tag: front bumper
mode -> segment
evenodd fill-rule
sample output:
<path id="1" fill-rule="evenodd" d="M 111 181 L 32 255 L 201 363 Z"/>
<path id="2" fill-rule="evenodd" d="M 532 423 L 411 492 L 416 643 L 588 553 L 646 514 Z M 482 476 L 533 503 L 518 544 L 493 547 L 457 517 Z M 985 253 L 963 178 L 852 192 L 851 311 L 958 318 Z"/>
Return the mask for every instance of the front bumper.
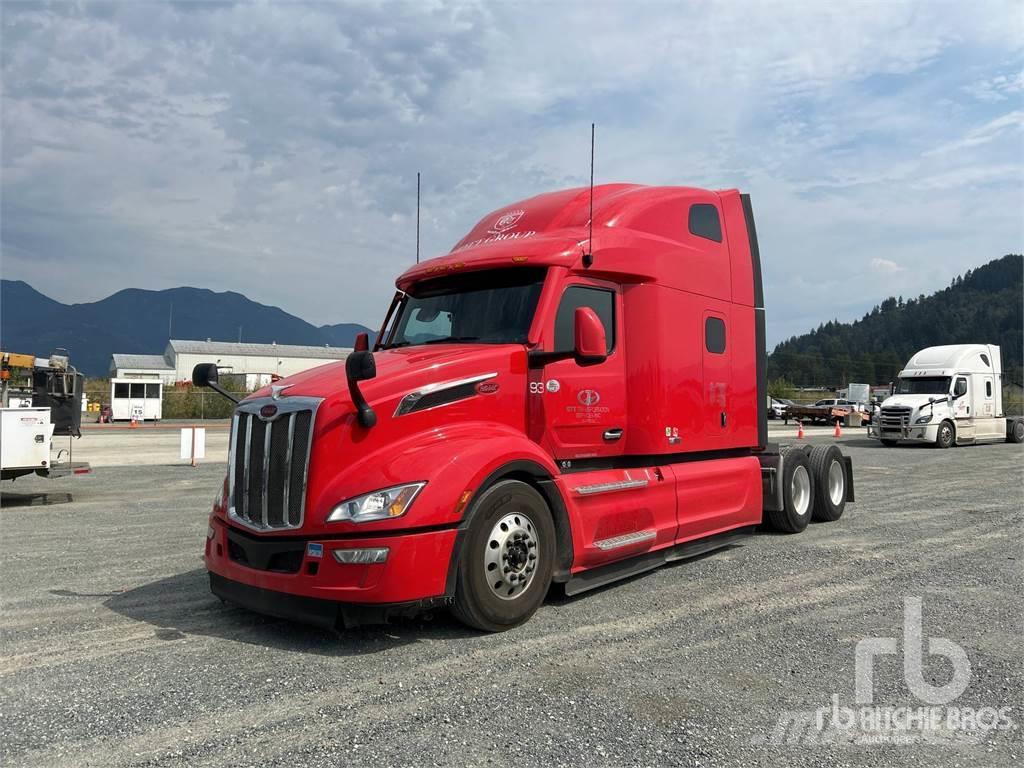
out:
<path id="1" fill-rule="evenodd" d="M 389 615 L 406 614 L 449 602 L 452 556 L 458 531 L 454 528 L 421 532 L 412 531 L 386 535 L 333 538 L 313 536 L 259 536 L 226 524 L 220 517 L 210 517 L 212 536 L 207 538 L 204 560 L 211 577 L 211 589 L 221 598 L 258 612 L 320 626 L 350 625 L 385 620 Z M 332 554 L 336 550 L 387 547 L 386 563 L 339 563 Z"/>
<path id="2" fill-rule="evenodd" d="M 891 428 L 883 429 L 879 424 L 868 424 L 867 429 L 868 438 L 900 441 L 919 442 L 936 442 L 939 424 L 934 422 L 924 425 L 910 425 L 898 428 Z"/>

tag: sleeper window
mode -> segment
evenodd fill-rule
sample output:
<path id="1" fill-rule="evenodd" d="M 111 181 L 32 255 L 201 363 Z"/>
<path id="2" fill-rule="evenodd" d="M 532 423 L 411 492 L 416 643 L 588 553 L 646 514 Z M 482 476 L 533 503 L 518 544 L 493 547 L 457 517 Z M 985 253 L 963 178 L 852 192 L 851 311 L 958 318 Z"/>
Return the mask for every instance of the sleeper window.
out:
<path id="1" fill-rule="evenodd" d="M 717 208 L 711 204 L 694 204 L 690 206 L 688 220 L 688 227 L 690 234 L 717 242 L 722 242 L 722 236 L 721 225 Z"/>
<path id="2" fill-rule="evenodd" d="M 724 321 L 720 318 L 711 316 L 706 318 L 705 323 L 705 342 L 707 351 L 716 354 L 721 354 L 725 352 L 726 346 L 726 327 Z"/>

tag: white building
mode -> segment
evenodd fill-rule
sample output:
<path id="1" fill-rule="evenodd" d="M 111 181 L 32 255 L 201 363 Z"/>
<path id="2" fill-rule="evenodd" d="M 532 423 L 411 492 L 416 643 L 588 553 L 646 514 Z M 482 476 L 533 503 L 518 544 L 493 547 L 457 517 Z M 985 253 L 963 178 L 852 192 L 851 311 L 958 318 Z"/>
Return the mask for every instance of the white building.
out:
<path id="1" fill-rule="evenodd" d="M 175 368 L 161 355 L 122 354 L 116 352 L 112 357 L 110 368 L 110 379 L 158 379 L 164 384 L 170 385 L 175 382 Z"/>
<path id="2" fill-rule="evenodd" d="M 111 365 L 111 377 L 122 379 L 151 379 L 157 377 L 165 384 L 191 380 L 193 367 L 200 363 L 215 363 L 223 374 L 244 375 L 246 389 L 254 389 L 269 383 L 273 377 L 285 377 L 317 366 L 347 358 L 352 348 L 269 344 L 182 340 L 171 339 L 168 343 L 163 356 L 113 354 Z"/>

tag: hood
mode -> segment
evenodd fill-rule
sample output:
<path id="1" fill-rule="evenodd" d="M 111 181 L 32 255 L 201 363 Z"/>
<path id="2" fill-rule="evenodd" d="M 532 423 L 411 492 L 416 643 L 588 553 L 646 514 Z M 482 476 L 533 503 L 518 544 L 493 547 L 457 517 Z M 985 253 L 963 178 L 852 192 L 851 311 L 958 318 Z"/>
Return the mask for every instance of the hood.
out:
<path id="1" fill-rule="evenodd" d="M 928 404 L 930 398 L 941 397 L 938 395 L 908 394 L 890 396 L 883 401 L 882 407 L 907 407 L 916 410 Z M 947 404 L 945 398 L 935 401 L 934 406 L 937 407 Z"/>
<path id="2" fill-rule="evenodd" d="M 490 373 L 508 372 L 512 360 L 521 354 L 523 374 L 525 371 L 526 352 L 524 346 L 518 344 L 492 345 L 459 343 L 415 346 L 375 351 L 376 375 L 374 379 L 360 382 L 360 389 L 371 406 L 394 399 L 427 385 Z M 273 383 L 274 388 L 285 387 L 280 397 L 303 396 L 319 397 L 332 402 L 343 401 L 351 405 L 343 360 L 314 368 Z M 253 393 L 250 397 L 266 397 L 272 395 L 270 385 Z"/>

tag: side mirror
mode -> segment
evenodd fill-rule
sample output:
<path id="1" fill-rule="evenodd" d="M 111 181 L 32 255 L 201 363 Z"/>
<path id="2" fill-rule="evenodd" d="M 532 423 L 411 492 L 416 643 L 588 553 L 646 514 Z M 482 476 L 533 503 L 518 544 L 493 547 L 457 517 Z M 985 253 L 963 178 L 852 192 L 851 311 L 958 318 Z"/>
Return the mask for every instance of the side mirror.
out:
<path id="1" fill-rule="evenodd" d="M 192 382 L 194 386 L 201 387 L 209 387 L 213 384 L 218 384 L 218 370 L 216 364 L 209 363 L 205 364 L 198 364 L 193 368 L 192 377 Z"/>
<path id="2" fill-rule="evenodd" d="M 606 332 L 601 321 L 594 310 L 588 307 L 580 307 L 575 310 L 574 319 L 574 355 L 577 363 L 582 366 L 593 365 L 603 362 L 607 357 L 607 347 Z"/>
<path id="3" fill-rule="evenodd" d="M 347 378 L 352 381 L 360 381 L 372 379 L 376 377 L 376 371 L 375 360 L 371 352 L 364 350 L 359 351 L 354 351 L 346 358 L 345 367 Z"/>
<path id="4" fill-rule="evenodd" d="M 360 425 L 367 429 L 373 427 L 377 420 L 376 415 L 365 399 L 359 387 L 357 382 L 376 378 L 375 360 L 373 354 L 365 349 L 365 338 L 356 340 L 356 349 L 346 358 L 345 367 L 348 387 L 352 400 L 357 412 L 357 418 Z M 363 350 L 358 348 L 364 346 Z"/>
<path id="5" fill-rule="evenodd" d="M 208 364 L 198 364 L 193 368 L 192 377 L 192 383 L 198 387 L 206 387 L 212 389 L 233 402 L 237 404 L 241 399 L 223 389 L 219 384 L 217 364 L 206 363 Z"/>

